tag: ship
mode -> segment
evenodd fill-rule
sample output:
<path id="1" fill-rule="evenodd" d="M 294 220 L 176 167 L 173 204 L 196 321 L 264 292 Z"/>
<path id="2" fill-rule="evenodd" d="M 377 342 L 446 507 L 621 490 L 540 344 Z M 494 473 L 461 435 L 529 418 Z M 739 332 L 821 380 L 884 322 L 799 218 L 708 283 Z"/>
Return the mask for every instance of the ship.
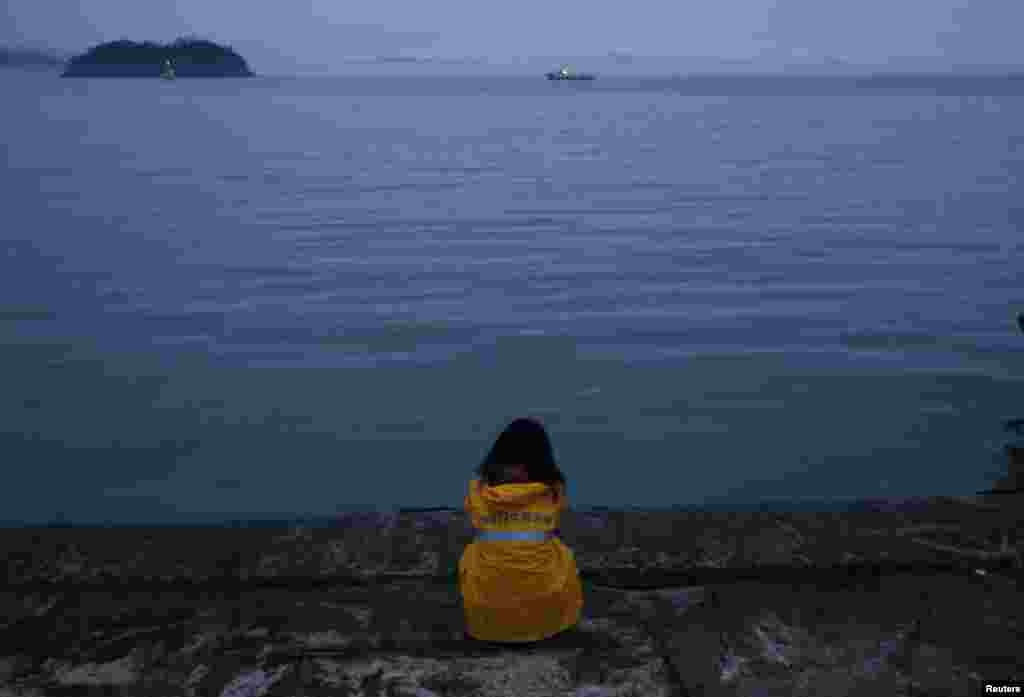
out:
<path id="1" fill-rule="evenodd" d="M 172 64 L 170 59 L 165 59 L 160 76 L 163 79 L 167 80 L 171 80 L 175 79 L 176 75 Z"/>
<path id="2" fill-rule="evenodd" d="M 562 67 L 559 71 L 546 73 L 547 80 L 593 80 L 596 76 L 592 74 L 571 72 L 567 67 Z"/>

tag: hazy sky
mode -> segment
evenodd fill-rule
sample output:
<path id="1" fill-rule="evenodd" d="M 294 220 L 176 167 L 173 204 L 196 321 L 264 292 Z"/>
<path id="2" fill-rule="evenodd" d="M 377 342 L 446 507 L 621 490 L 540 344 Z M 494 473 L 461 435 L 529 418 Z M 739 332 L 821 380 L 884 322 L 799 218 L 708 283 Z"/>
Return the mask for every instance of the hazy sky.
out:
<path id="1" fill-rule="evenodd" d="M 410 54 L 450 57 L 476 56 L 499 60 L 531 55 L 560 56 L 603 55 L 614 49 L 644 55 L 776 60 L 787 55 L 821 60 L 830 55 L 856 63 L 878 64 L 897 57 L 932 57 L 955 63 L 1024 63 L 1024 43 L 1017 38 L 1024 21 L 1024 0 L 691 0 L 636 0 L 598 3 L 581 0 L 517 0 L 510 2 L 455 0 L 377 0 L 361 3 L 340 3 L 333 0 L 292 0 L 278 3 L 229 0 L 63 0 L 59 3 L 34 0 L 0 0 L 0 42 L 25 42 L 76 51 L 100 41 L 126 37 L 165 40 L 190 32 L 231 44 L 251 55 L 255 49 L 264 60 L 273 55 L 307 64 L 329 64 L 345 56 Z"/>

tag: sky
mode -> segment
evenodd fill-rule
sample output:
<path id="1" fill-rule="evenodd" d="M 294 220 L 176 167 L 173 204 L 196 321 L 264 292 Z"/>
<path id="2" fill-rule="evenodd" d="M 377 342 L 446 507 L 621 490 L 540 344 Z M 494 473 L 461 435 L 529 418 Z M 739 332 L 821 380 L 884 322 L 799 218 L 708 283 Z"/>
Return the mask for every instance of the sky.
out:
<path id="1" fill-rule="evenodd" d="M 0 41 L 78 52 L 97 42 L 122 38 L 168 40 L 189 33 L 233 45 L 253 62 L 276 65 L 332 66 L 351 56 L 401 55 L 452 58 L 477 57 L 496 62 L 516 62 L 527 56 L 605 56 L 612 50 L 643 56 L 699 57 L 768 64 L 790 61 L 824 62 L 830 58 L 873 66 L 908 58 L 955 64 L 1024 64 L 1024 44 L 1016 36 L 1024 22 L 1023 0 L 855 0 L 638 0 L 598 3 L 581 0 L 517 0 L 503 3 L 462 0 L 381 0 L 341 3 L 331 0 L 291 0 L 279 3 L 226 0 L 63 0 L 59 4 L 31 0 L 0 0 Z"/>

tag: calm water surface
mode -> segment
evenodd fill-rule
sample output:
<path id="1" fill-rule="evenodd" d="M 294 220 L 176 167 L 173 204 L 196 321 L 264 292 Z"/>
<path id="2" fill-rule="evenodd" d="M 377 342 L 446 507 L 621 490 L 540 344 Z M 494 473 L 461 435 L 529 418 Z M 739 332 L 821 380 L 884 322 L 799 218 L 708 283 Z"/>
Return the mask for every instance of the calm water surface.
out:
<path id="1" fill-rule="evenodd" d="M 1024 310 L 1024 81 L 990 79 L 919 83 L 607 80 L 576 86 L 529 78 L 259 78 L 227 81 L 61 80 L 50 74 L 5 72 L 0 169 L 0 451 L 8 483 L 0 489 L 0 519 L 129 521 L 215 513 L 323 514 L 353 506 L 461 505 L 466 479 L 502 427 L 518 415 L 535 414 L 548 425 L 575 504 L 664 506 L 700 502 L 969 493 L 992 483 L 1002 418 L 1024 415 L 1024 338 L 1014 329 L 1014 314 Z"/>

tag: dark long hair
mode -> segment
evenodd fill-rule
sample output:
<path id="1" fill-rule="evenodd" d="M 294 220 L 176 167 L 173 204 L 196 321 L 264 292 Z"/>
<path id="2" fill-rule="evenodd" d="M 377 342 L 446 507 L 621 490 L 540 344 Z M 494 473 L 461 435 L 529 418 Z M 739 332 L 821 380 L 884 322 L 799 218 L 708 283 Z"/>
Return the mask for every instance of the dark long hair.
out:
<path id="1" fill-rule="evenodd" d="M 566 478 L 555 462 L 551 442 L 545 429 L 539 421 L 529 418 L 520 418 L 515 420 L 504 429 L 476 471 L 484 483 L 492 486 L 499 481 L 504 467 L 510 465 L 526 465 L 529 481 L 545 483 L 549 486 L 556 500 L 559 496 L 555 484 L 566 485 Z"/>

